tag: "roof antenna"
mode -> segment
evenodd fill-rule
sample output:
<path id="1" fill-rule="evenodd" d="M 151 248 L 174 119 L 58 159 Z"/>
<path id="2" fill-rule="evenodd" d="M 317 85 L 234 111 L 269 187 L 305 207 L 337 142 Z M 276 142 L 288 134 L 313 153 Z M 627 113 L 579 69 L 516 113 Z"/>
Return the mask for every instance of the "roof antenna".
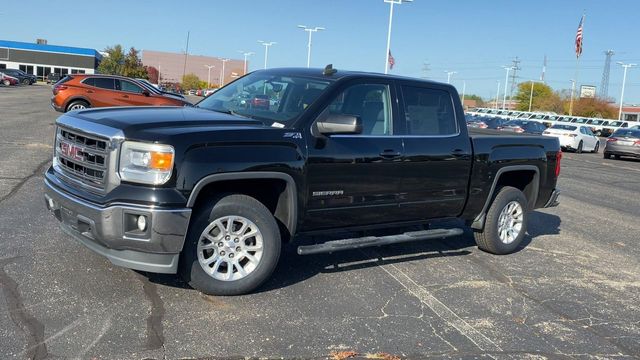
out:
<path id="1" fill-rule="evenodd" d="M 336 73 L 337 71 L 337 70 L 333 68 L 332 64 L 328 64 L 325 68 L 323 72 L 323 75 L 326 76 L 330 76 Z"/>

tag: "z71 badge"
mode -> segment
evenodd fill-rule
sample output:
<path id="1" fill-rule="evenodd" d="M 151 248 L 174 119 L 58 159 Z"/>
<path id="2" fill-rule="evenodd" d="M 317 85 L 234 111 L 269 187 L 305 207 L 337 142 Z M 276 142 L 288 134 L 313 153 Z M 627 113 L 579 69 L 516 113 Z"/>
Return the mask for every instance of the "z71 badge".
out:
<path id="1" fill-rule="evenodd" d="M 312 196 L 332 196 L 343 195 L 345 191 L 341 190 L 334 190 L 332 191 L 316 191 L 312 192 Z"/>

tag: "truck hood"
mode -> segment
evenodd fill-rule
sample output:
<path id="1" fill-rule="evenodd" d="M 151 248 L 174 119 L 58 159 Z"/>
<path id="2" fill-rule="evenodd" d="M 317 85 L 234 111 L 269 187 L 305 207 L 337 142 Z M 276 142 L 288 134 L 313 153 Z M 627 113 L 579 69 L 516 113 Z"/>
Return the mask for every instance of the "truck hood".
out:
<path id="1" fill-rule="evenodd" d="M 125 134 L 131 134 L 168 128 L 185 131 L 191 128 L 213 127 L 218 126 L 228 128 L 250 127 L 252 128 L 265 126 L 263 122 L 238 116 L 225 114 L 193 107 L 171 107 L 149 106 L 139 106 L 135 107 L 114 107 L 90 109 L 67 113 L 58 119 L 59 123 L 73 122 L 72 118 L 80 119 L 101 126 L 106 126 L 110 128 L 120 130 Z"/>

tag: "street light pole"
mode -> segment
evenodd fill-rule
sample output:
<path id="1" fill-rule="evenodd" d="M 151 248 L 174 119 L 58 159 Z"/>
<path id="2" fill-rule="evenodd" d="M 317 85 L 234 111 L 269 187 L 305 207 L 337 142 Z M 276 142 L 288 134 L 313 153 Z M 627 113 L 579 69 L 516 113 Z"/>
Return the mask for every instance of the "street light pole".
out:
<path id="1" fill-rule="evenodd" d="M 502 67 L 506 70 L 505 83 L 504 89 L 503 104 L 502 109 L 505 110 L 506 108 L 506 104 L 507 88 L 509 72 L 514 68 L 512 67 L 504 66 Z"/>
<path id="2" fill-rule="evenodd" d="M 244 67 L 243 74 L 246 74 L 247 72 L 247 60 L 248 56 L 250 56 L 254 54 L 254 52 L 246 52 L 239 50 L 237 51 L 242 54 L 243 54 L 244 58 Z"/>
<path id="3" fill-rule="evenodd" d="M 312 43 L 312 33 L 326 29 L 323 27 L 315 27 L 311 28 L 304 25 L 298 25 L 298 28 L 300 28 L 307 32 L 308 32 L 308 45 L 307 68 L 311 67 L 310 66 L 311 51 Z"/>
<path id="4" fill-rule="evenodd" d="M 225 67 L 225 63 L 231 59 L 219 59 L 222 63 L 221 73 L 220 78 L 220 87 L 224 86 L 224 81 Z"/>
<path id="5" fill-rule="evenodd" d="M 214 65 L 204 65 L 207 69 L 208 67 L 208 75 L 207 88 L 209 89 L 211 87 L 211 83 L 210 79 L 211 75 L 211 69 L 215 67 Z"/>
<path id="6" fill-rule="evenodd" d="M 637 64 L 633 63 L 629 64 L 625 64 L 621 62 L 616 62 L 624 68 L 624 72 L 620 100 L 619 112 L 618 116 L 618 120 L 622 120 L 622 112 L 624 96 L 626 81 L 627 70 L 632 67 L 637 66 Z"/>
<path id="7" fill-rule="evenodd" d="M 389 3 L 390 5 L 389 22 L 388 27 L 387 44 L 385 58 L 385 69 L 384 73 L 388 75 L 389 57 L 390 50 L 391 34 L 392 27 L 393 13 L 394 5 L 401 5 L 401 4 L 413 1 L 414 0 L 384 0 L 385 3 Z"/>
<path id="8" fill-rule="evenodd" d="M 463 90 L 462 101 L 464 107 L 464 103 L 466 92 L 466 81 L 463 81 Z"/>
<path id="9" fill-rule="evenodd" d="M 447 83 L 450 84 L 450 80 L 452 75 L 458 73 L 455 71 L 446 71 L 445 69 L 445 73 L 447 73 Z"/>
<path id="10" fill-rule="evenodd" d="M 266 69 L 267 68 L 268 54 L 269 47 L 275 44 L 278 44 L 275 42 L 267 42 L 260 40 L 258 40 L 258 43 L 261 43 L 264 47 L 265 45 L 265 52 L 264 65 L 264 69 Z"/>

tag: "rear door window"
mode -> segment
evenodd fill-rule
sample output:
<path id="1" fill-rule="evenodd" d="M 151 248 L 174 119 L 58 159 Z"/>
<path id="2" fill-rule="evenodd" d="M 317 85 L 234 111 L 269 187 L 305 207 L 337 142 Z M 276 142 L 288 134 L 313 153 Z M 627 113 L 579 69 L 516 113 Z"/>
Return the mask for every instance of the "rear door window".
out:
<path id="1" fill-rule="evenodd" d="M 407 135 L 440 136 L 444 136 L 457 134 L 458 130 L 452 100 L 449 92 L 444 90 L 412 86 L 402 86 L 402 92 L 404 101 L 403 105 L 406 123 Z"/>
<path id="2" fill-rule="evenodd" d="M 115 90 L 115 82 L 113 78 L 101 78 L 97 77 L 99 78 L 94 78 L 95 83 L 94 86 L 100 88 L 108 90 Z"/>

